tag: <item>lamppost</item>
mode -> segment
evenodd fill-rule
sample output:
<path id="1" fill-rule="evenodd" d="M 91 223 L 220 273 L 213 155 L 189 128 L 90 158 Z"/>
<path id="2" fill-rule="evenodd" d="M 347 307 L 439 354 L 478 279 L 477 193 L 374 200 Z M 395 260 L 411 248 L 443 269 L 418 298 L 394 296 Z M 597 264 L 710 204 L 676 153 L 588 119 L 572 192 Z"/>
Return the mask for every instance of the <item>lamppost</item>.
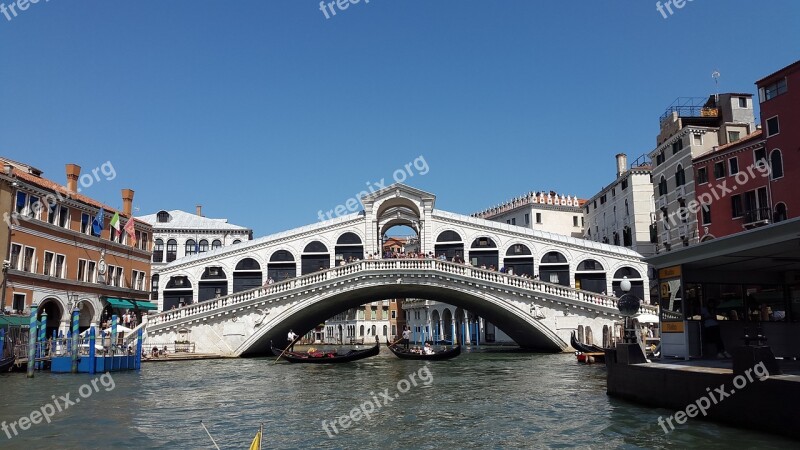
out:
<path id="1" fill-rule="evenodd" d="M 620 283 L 620 288 L 624 294 L 620 296 L 617 303 L 618 310 L 625 317 L 623 343 L 636 343 L 636 331 L 630 328 L 631 326 L 631 317 L 637 313 L 640 307 L 641 301 L 636 295 L 630 293 L 631 288 L 631 284 L 626 275 Z"/>

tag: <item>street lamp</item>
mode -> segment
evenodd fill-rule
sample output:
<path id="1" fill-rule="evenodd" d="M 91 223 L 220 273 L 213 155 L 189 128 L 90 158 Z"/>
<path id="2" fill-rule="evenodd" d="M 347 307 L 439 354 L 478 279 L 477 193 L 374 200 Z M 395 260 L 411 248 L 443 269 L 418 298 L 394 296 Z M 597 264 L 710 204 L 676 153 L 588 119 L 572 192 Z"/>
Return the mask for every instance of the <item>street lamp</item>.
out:
<path id="1" fill-rule="evenodd" d="M 636 295 L 630 293 L 631 284 L 626 275 L 620 283 L 620 289 L 624 292 L 619 298 L 617 304 L 618 309 L 625 318 L 623 343 L 636 343 L 636 332 L 630 328 L 631 321 L 631 317 L 637 313 L 640 307 L 641 301 Z"/>

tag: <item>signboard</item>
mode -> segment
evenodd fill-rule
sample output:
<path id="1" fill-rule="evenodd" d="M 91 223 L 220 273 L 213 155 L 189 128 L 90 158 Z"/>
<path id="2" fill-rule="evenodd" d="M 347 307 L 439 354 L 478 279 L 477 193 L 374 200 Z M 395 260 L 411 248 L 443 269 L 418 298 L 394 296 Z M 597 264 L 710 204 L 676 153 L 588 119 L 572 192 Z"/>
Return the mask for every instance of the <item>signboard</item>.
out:
<path id="1" fill-rule="evenodd" d="M 681 278 L 681 266 L 679 265 L 677 266 L 667 267 L 659 270 L 659 279 L 661 280 L 675 278 Z"/>
<path id="2" fill-rule="evenodd" d="M 684 321 L 676 321 L 670 322 L 662 321 L 660 328 L 662 333 L 684 333 Z"/>

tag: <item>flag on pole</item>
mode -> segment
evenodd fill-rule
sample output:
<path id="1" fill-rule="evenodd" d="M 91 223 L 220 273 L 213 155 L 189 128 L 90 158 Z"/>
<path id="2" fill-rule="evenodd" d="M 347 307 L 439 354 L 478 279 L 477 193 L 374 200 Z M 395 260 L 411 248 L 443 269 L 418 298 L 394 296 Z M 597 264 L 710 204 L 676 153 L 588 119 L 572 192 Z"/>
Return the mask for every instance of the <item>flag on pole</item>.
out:
<path id="1" fill-rule="evenodd" d="M 92 225 L 92 230 L 94 235 L 99 236 L 104 228 L 104 209 L 101 207 L 97 215 L 93 220 Z"/>
<path id="2" fill-rule="evenodd" d="M 115 212 L 115 213 L 110 222 L 110 226 L 114 228 L 118 234 L 120 231 L 120 227 L 119 220 L 120 222 L 120 217 L 118 212 Z"/>
<path id="3" fill-rule="evenodd" d="M 131 246 L 136 246 L 137 241 L 135 237 L 135 229 L 134 231 L 135 222 L 133 218 L 130 218 L 123 229 L 128 235 L 128 241 Z"/>

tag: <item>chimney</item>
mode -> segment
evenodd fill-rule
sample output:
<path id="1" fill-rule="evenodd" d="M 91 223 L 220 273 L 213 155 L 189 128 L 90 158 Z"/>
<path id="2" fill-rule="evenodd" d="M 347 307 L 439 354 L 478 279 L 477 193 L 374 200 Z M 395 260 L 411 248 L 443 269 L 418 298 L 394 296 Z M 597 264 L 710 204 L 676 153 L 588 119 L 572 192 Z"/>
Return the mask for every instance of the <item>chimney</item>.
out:
<path id="1" fill-rule="evenodd" d="M 81 167 L 75 164 L 66 164 L 67 189 L 69 193 L 76 193 L 77 191 L 78 180 L 80 175 Z"/>
<path id="2" fill-rule="evenodd" d="M 617 169 L 617 177 L 621 176 L 623 174 L 627 171 L 627 157 L 625 153 L 620 153 L 616 155 Z"/>
<path id="3" fill-rule="evenodd" d="M 196 205 L 196 215 L 202 217 L 202 205 Z"/>
<path id="4" fill-rule="evenodd" d="M 130 189 L 121 189 L 123 205 L 123 214 L 128 217 L 132 217 L 132 204 L 134 197 L 134 191 Z"/>

